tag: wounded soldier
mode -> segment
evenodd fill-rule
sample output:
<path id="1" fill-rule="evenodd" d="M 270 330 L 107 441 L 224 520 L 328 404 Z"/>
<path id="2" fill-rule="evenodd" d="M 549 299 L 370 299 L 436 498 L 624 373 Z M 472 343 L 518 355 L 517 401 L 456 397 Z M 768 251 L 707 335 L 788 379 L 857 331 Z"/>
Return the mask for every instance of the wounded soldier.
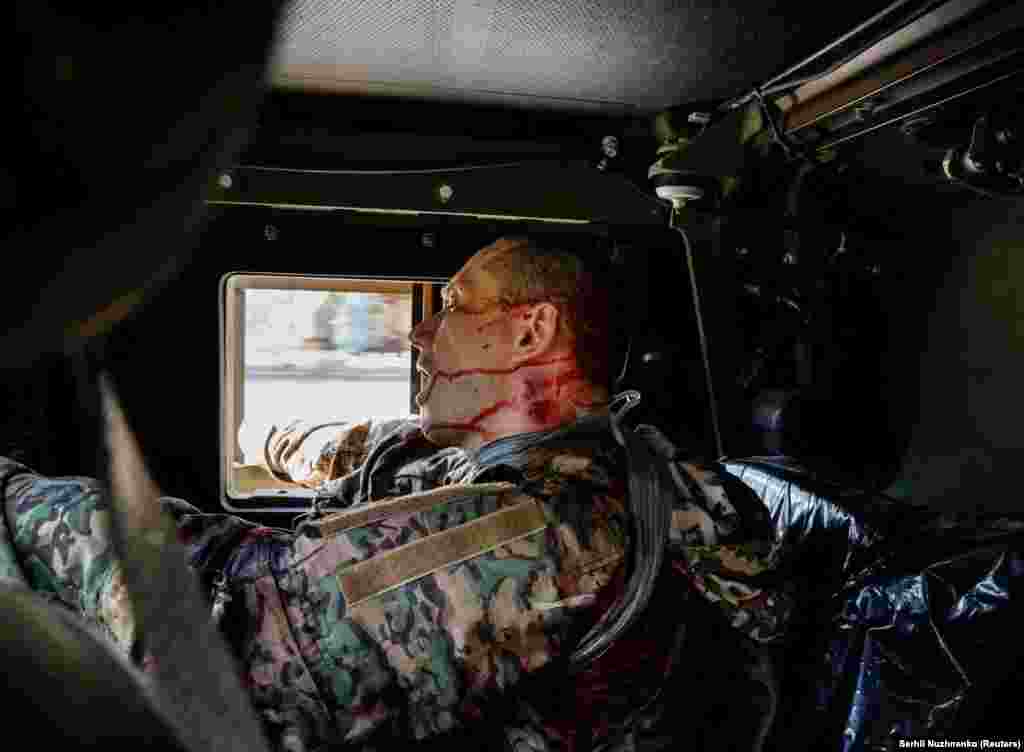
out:
<path id="1" fill-rule="evenodd" d="M 631 749 L 638 734 L 685 723 L 686 709 L 677 699 L 666 714 L 672 681 L 692 670 L 679 659 L 683 637 L 698 613 L 732 636 L 735 688 L 736 726 L 748 725 L 746 748 L 756 748 L 776 708 L 770 656 L 785 628 L 792 601 L 790 593 L 764 586 L 778 558 L 765 512 L 727 495 L 720 479 L 706 467 L 672 461 L 675 486 L 668 548 L 646 611 L 618 638 L 580 663 L 569 660 L 619 600 L 634 569 L 631 555 L 638 544 L 626 456 L 612 416 L 607 293 L 576 257 L 523 239 L 501 239 L 472 256 L 444 290 L 444 309 L 411 331 L 424 386 L 417 399 L 419 415 L 404 420 L 367 422 L 310 434 L 297 424 L 268 436 L 267 467 L 275 476 L 331 494 L 326 513 L 307 517 L 294 531 L 266 528 L 226 514 L 204 514 L 180 500 L 163 498 L 193 567 L 210 594 L 213 613 L 237 658 L 239 671 L 270 741 L 279 749 L 303 750 L 364 743 L 378 748 L 418 740 L 473 737 L 487 744 L 527 750 Z M 0 541 L 0 577 L 50 594 L 96 623 L 141 667 L 158 658 L 147 653 L 126 596 L 123 573 L 109 540 L 109 500 L 99 482 L 86 478 L 45 478 L 20 464 L 0 457 L 7 539 Z"/>

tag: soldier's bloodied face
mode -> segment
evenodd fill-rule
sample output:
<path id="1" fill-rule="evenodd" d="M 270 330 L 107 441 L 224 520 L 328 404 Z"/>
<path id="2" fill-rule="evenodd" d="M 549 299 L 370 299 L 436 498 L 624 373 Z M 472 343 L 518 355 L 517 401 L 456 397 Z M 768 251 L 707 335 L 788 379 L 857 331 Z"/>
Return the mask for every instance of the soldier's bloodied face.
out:
<path id="1" fill-rule="evenodd" d="M 492 263 L 497 255 L 508 251 L 509 241 L 498 241 L 472 256 L 444 289 L 442 312 L 420 323 L 409 336 L 412 343 L 420 352 L 418 363 L 423 388 L 417 397 L 424 434 L 434 443 L 474 449 L 497 438 L 518 433 L 551 429 L 576 419 L 578 407 L 592 404 L 592 395 L 580 375 L 571 336 L 567 336 L 557 301 L 515 301 L 504 294 L 510 265 Z"/>

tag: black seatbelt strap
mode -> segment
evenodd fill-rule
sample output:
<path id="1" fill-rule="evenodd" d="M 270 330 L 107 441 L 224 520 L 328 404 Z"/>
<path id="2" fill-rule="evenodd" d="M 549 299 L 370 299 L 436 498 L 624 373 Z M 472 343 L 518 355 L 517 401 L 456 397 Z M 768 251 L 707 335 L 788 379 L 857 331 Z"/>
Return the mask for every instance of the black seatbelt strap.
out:
<path id="1" fill-rule="evenodd" d="M 623 417 L 640 402 L 641 393 L 631 390 L 617 395 L 611 403 L 611 427 L 616 439 L 626 450 L 629 479 L 629 502 L 634 522 L 633 567 L 624 591 L 612 606 L 583 638 L 569 659 L 569 671 L 580 671 L 607 651 L 617 639 L 631 627 L 649 603 L 663 560 L 671 522 L 671 506 L 672 488 L 657 469 L 657 458 L 646 440 L 637 431 L 623 431 Z M 623 400 L 626 404 L 616 413 L 614 406 Z"/>

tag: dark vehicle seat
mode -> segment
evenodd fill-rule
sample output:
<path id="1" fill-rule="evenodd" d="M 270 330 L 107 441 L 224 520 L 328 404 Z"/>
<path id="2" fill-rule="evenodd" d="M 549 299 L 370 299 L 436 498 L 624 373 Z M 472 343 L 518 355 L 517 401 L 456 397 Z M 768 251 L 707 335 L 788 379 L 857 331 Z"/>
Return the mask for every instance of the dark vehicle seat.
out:
<path id="1" fill-rule="evenodd" d="M 827 481 L 787 456 L 726 459 L 717 464 L 735 491 L 753 494 L 768 509 L 777 541 L 786 544 L 779 576 L 798 589 L 798 608 L 783 655 L 778 716 L 767 748 L 839 749 L 846 742 L 863 744 L 897 736 L 951 736 L 978 731 L 995 739 L 1009 718 L 994 719 L 988 709 L 1014 679 L 1020 656 L 1017 636 L 1024 625 L 1024 613 L 1016 595 L 1024 584 L 1024 517 L 943 514 Z"/>
<path id="2" fill-rule="evenodd" d="M 14 723 L 9 731 L 16 734 L 18 729 L 33 735 L 46 746 L 67 749 L 119 749 L 129 742 L 155 752 L 188 752 L 151 687 L 147 686 L 146 677 L 111 646 L 110 642 L 83 621 L 77 614 L 32 592 L 4 584 L 0 586 L 0 647 L 3 651 L 6 680 L 1 694 L 6 716 Z"/>
<path id="3" fill-rule="evenodd" d="M 741 481 L 767 507 L 774 527 L 776 540 L 792 548 L 791 559 L 793 570 L 814 570 L 820 578 L 833 581 L 852 570 L 863 560 L 870 548 L 896 529 L 910 525 L 929 516 L 926 510 L 824 479 L 804 466 L 793 457 L 771 456 L 724 460 L 717 464 L 720 470 Z"/>

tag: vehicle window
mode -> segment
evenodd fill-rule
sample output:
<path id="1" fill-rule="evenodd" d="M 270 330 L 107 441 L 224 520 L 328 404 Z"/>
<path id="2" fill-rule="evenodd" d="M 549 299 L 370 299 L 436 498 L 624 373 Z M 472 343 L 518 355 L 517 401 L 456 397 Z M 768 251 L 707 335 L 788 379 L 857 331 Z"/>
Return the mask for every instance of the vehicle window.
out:
<path id="1" fill-rule="evenodd" d="M 264 444 L 271 426 L 283 428 L 296 419 L 316 424 L 377 418 L 392 418 L 411 414 L 415 372 L 408 336 L 414 317 L 414 301 L 419 308 L 417 317 L 423 314 L 422 300 L 433 300 L 433 284 L 411 281 L 349 279 L 258 274 L 235 274 L 227 276 L 224 287 L 223 328 L 222 456 L 228 497 L 247 499 L 266 495 L 310 498 L 314 491 L 276 480 L 263 470 Z"/>

